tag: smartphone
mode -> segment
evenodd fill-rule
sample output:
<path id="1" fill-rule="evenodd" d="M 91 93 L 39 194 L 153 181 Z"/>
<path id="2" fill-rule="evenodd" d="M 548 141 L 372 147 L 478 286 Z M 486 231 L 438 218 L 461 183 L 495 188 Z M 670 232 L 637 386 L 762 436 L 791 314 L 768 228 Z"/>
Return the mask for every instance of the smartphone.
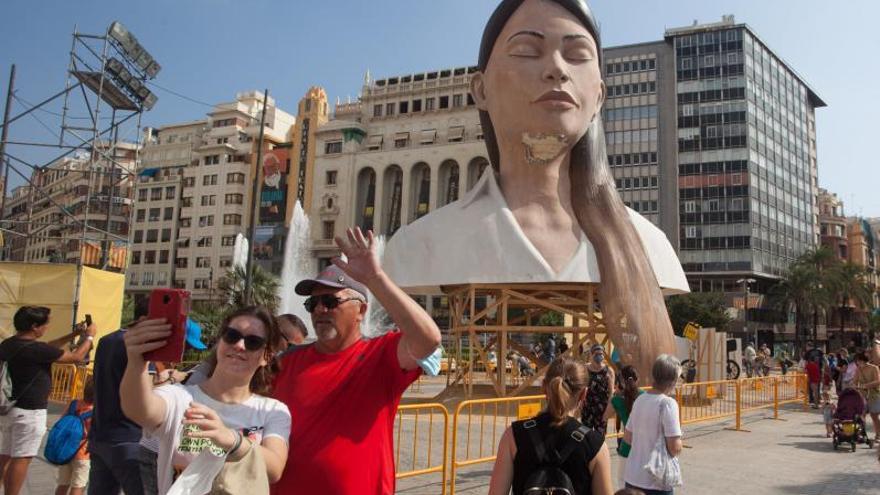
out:
<path id="1" fill-rule="evenodd" d="M 92 325 L 92 318 L 91 314 L 85 314 L 85 322 L 87 327 Z"/>
<path id="2" fill-rule="evenodd" d="M 148 319 L 155 319 L 164 318 L 171 327 L 171 335 L 166 339 L 167 343 L 162 347 L 144 354 L 146 360 L 156 362 L 171 362 L 176 363 L 182 360 L 185 344 L 186 319 L 190 308 L 190 294 L 187 290 L 175 289 L 154 289 L 150 295 L 148 315 Z"/>

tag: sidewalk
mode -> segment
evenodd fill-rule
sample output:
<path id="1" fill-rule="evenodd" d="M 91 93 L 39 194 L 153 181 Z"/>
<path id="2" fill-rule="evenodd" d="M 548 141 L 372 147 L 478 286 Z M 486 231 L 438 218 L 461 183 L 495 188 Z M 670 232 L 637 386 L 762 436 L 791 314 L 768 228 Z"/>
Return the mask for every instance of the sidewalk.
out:
<path id="1" fill-rule="evenodd" d="M 674 491 L 678 495 L 776 495 L 857 495 L 880 494 L 880 465 L 874 452 L 861 444 L 855 453 L 842 449 L 833 453 L 831 439 L 826 438 L 821 413 L 811 410 L 804 412 L 795 405 L 780 410 L 782 420 L 765 419 L 768 414 L 761 412 L 745 417 L 743 427 L 749 432 L 740 432 L 724 429 L 731 426 L 731 422 L 685 426 L 685 449 L 681 457 L 684 486 Z M 486 463 L 460 472 L 457 478 L 456 495 L 474 495 L 487 493 L 492 464 Z M 440 493 L 439 487 L 428 485 L 416 478 L 398 481 L 398 493 L 408 495 L 434 495 Z M 612 471 L 615 481 L 618 459 L 613 451 L 614 441 L 608 441 L 612 454 Z"/>

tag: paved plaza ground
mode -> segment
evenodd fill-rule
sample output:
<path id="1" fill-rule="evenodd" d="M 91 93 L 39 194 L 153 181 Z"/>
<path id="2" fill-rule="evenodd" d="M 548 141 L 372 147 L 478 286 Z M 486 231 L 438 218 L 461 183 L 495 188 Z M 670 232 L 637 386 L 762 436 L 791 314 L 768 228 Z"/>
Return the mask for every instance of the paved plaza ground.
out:
<path id="1" fill-rule="evenodd" d="M 683 495 L 724 494 L 859 495 L 880 494 L 880 465 L 874 452 L 861 445 L 855 453 L 842 450 L 833 453 L 830 439 L 825 438 L 821 414 L 813 410 L 804 411 L 800 406 L 790 405 L 780 411 L 782 420 L 768 419 L 768 411 L 760 411 L 744 417 L 744 427 L 748 432 L 731 431 L 732 422 L 717 422 L 685 426 L 685 450 L 681 458 L 685 485 L 675 492 Z M 473 495 L 486 493 L 491 471 L 491 463 L 485 463 L 460 471 L 457 477 L 457 494 Z M 30 495 L 54 493 L 55 468 L 40 459 L 35 458 L 23 494 Z M 398 480 L 398 493 L 405 495 L 434 495 L 440 493 L 439 474 Z M 438 382 L 423 383 L 420 391 L 410 391 L 408 397 L 432 396 L 444 386 Z M 432 452 L 435 460 L 441 456 L 442 430 L 435 423 Z M 484 453 L 494 452 L 491 423 L 484 426 Z M 404 442 L 398 446 L 401 459 L 411 459 L 413 449 Z M 58 419 L 61 407 L 54 404 L 50 410 L 50 425 Z M 428 419 L 422 417 L 419 436 L 426 439 Z M 612 468 L 616 472 L 617 462 L 616 455 L 612 453 Z M 499 419 L 498 431 L 504 426 Z"/>

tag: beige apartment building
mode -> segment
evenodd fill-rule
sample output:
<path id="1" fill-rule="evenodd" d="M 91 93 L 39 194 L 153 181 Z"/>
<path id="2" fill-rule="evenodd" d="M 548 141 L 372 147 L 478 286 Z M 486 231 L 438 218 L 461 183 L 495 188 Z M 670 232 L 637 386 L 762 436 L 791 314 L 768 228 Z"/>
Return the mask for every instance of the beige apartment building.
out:
<path id="1" fill-rule="evenodd" d="M 27 262 L 77 263 L 81 257 L 84 265 L 118 271 L 124 271 L 127 253 L 132 197 L 132 177 L 136 167 L 138 144 L 119 141 L 114 148 L 104 141 L 92 161 L 88 152 L 82 152 L 72 157 L 65 157 L 33 172 L 30 178 L 31 184 L 15 188 L 6 202 L 4 216 L 12 231 L 4 234 L 8 249 L 7 260 Z M 104 156 L 112 152 L 115 164 Z M 90 228 L 84 229 L 86 219 Z"/>
<path id="2" fill-rule="evenodd" d="M 166 126 L 150 131 L 143 153 L 143 164 L 139 176 L 133 228 L 131 263 L 127 279 L 127 290 L 134 294 L 147 294 L 152 288 L 170 286 L 191 290 L 194 300 L 212 300 L 217 298 L 218 282 L 232 265 L 233 246 L 237 233 L 247 234 L 252 202 L 252 191 L 263 98 L 261 91 L 238 93 L 234 102 L 217 104 L 204 120 Z M 288 142 L 296 117 L 277 107 L 271 96 L 267 101 L 264 137 L 267 149 Z"/>

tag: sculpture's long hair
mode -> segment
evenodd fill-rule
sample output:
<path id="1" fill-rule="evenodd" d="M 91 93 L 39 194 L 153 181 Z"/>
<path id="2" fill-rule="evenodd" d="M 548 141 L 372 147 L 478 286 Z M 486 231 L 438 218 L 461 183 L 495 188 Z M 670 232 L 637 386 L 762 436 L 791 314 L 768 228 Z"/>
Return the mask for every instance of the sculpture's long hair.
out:
<path id="1" fill-rule="evenodd" d="M 601 276 L 599 294 L 605 326 L 615 345 L 621 348 L 623 362 L 635 364 L 643 374 L 649 373 L 654 360 L 658 354 L 675 352 L 673 332 L 661 291 L 640 237 L 616 188 L 608 163 L 601 109 L 597 111 L 585 135 L 575 144 L 570 153 L 570 173 L 572 184 L 572 202 L 578 222 L 595 249 Z M 505 25 L 524 0 L 502 0 L 488 21 L 483 34 L 478 61 L 478 70 L 485 72 L 495 43 Z M 595 40 L 600 70 L 603 59 L 599 29 L 592 12 L 584 0 L 546 0 L 558 4 L 580 20 Z M 500 169 L 499 150 L 492 122 L 488 112 L 480 110 L 479 115 L 491 164 L 497 173 Z"/>

